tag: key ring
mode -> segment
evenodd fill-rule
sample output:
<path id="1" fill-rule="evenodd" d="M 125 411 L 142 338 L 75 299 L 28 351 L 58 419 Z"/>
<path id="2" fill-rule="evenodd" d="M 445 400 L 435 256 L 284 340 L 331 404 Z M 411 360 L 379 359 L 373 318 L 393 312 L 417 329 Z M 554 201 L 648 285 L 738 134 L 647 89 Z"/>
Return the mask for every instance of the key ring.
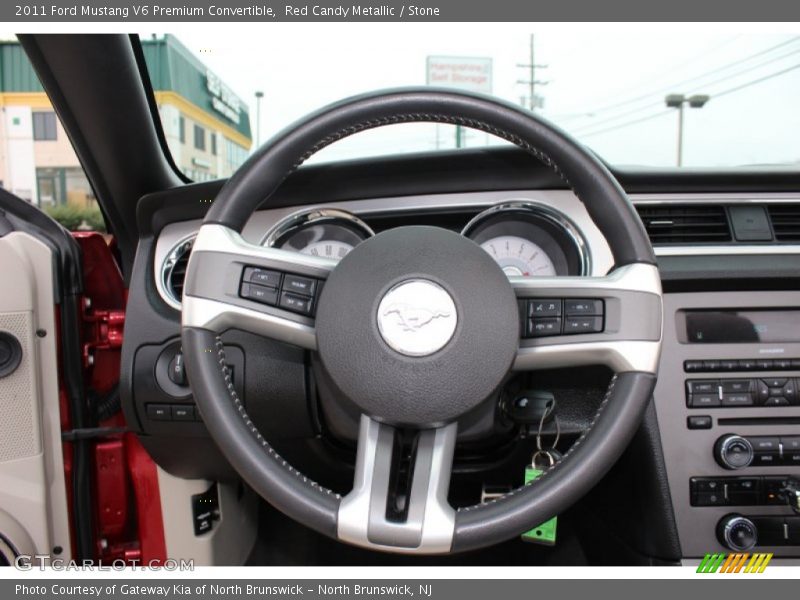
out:
<path id="1" fill-rule="evenodd" d="M 535 469 L 545 470 L 551 468 L 555 465 L 555 459 L 551 453 L 547 451 L 542 450 L 538 450 L 534 454 L 531 461 L 531 466 Z M 537 458 L 542 456 L 546 456 L 549 463 L 546 467 L 541 467 L 537 465 Z"/>
<path id="2" fill-rule="evenodd" d="M 536 437 L 537 454 L 545 451 L 542 447 L 542 442 L 541 442 L 543 427 L 545 420 L 554 410 L 555 403 L 551 401 L 549 403 L 549 408 L 543 413 L 539 423 L 538 429 Z M 560 426 L 558 420 L 557 415 L 554 415 L 554 419 L 556 427 L 556 431 L 555 438 L 551 447 L 551 448 L 555 449 L 560 438 Z"/>

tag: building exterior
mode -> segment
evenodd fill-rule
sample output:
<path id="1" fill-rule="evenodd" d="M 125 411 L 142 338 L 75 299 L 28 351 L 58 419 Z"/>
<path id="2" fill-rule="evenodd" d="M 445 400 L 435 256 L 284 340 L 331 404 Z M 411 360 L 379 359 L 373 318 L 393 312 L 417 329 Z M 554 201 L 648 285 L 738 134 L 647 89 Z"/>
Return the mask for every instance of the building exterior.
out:
<path id="1" fill-rule="evenodd" d="M 192 180 L 202 181 L 229 176 L 246 158 L 252 145 L 248 107 L 223 82 L 173 36 L 168 35 L 162 38 L 141 40 L 168 146 L 179 169 Z M 23 49 L 17 42 L 0 42 L 0 187 L 42 207 L 65 204 L 88 205 L 94 201 L 93 193 L 69 140 Z"/>
<path id="2" fill-rule="evenodd" d="M 142 46 L 169 148 L 177 165 L 191 180 L 200 181 L 229 176 L 247 158 L 252 142 L 248 109 L 245 103 L 222 81 L 172 35 L 167 35 L 161 38 L 142 40 Z"/>

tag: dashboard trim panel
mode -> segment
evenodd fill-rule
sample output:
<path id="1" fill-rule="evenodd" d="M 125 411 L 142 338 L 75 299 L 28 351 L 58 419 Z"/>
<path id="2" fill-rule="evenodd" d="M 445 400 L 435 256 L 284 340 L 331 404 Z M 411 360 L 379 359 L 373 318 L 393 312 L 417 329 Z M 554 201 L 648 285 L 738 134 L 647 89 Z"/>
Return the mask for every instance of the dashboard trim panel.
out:
<path id="1" fill-rule="evenodd" d="M 343 209 L 360 217 L 411 212 L 423 213 L 432 211 L 485 210 L 500 203 L 527 202 L 541 205 L 567 216 L 583 235 L 592 264 L 587 275 L 603 276 L 613 268 L 613 260 L 607 243 L 589 216 L 583 204 L 572 192 L 565 190 L 524 190 L 520 191 L 475 192 L 386 197 L 319 204 L 316 208 Z M 700 193 L 688 194 L 671 193 L 667 194 L 630 194 L 633 204 L 696 203 L 744 204 L 749 203 L 800 203 L 800 196 L 793 193 Z M 694 246 L 671 245 L 654 247 L 656 256 L 781 255 L 800 255 L 800 244 L 771 244 L 698 245 Z M 165 226 L 157 240 L 154 255 L 154 272 L 158 274 L 172 249 L 182 240 L 196 233 L 202 223 L 200 219 L 172 223 Z M 244 228 L 243 237 L 256 245 L 281 221 L 299 212 L 297 206 L 256 211 Z M 156 286 L 161 298 L 168 298 L 158 276 Z"/>

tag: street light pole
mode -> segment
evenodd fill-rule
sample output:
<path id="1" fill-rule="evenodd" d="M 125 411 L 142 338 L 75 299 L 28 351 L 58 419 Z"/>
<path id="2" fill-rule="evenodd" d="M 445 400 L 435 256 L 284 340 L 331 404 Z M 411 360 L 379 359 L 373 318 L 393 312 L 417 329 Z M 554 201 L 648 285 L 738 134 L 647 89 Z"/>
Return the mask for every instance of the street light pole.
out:
<path id="1" fill-rule="evenodd" d="M 710 99 L 710 95 L 701 94 L 697 94 L 687 97 L 683 94 L 670 94 L 665 97 L 666 106 L 670 108 L 676 108 L 678 112 L 677 156 L 677 166 L 680 167 L 683 163 L 683 141 L 684 119 L 684 105 L 689 104 L 690 108 L 702 108 Z"/>
<path id="2" fill-rule="evenodd" d="M 261 104 L 261 100 L 264 95 L 263 91 L 255 91 L 256 105 L 256 147 L 260 147 L 260 132 L 261 128 L 260 123 L 261 119 L 260 117 L 261 113 L 260 108 Z"/>

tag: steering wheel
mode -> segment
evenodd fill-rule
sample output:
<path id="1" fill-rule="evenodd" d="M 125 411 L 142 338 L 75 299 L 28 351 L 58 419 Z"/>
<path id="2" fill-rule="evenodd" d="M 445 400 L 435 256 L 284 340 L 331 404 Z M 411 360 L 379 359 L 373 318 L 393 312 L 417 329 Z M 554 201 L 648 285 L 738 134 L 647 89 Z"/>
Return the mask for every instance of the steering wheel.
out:
<path id="1" fill-rule="evenodd" d="M 623 190 L 603 164 L 565 133 L 525 110 L 489 97 L 423 87 L 360 95 L 326 107 L 289 127 L 261 147 L 227 182 L 208 212 L 196 238 L 187 271 L 182 308 L 182 343 L 191 390 L 211 436 L 241 477 L 270 504 L 301 523 L 332 538 L 371 549 L 401 553 L 444 554 L 480 548 L 512 538 L 566 509 L 592 488 L 621 455 L 639 426 L 655 383 L 662 338 L 661 282 L 648 236 Z M 240 234 L 250 216 L 304 160 L 326 146 L 352 134 L 380 126 L 411 122 L 436 122 L 474 128 L 513 142 L 556 171 L 574 191 L 609 244 L 616 266 L 604 277 L 508 277 L 478 244 L 455 233 L 435 227 L 409 226 L 385 231 L 360 244 L 339 262 L 249 243 Z M 537 479 L 488 503 L 454 509 L 447 498 L 459 420 L 489 399 L 510 372 L 604 363 L 615 375 L 591 424 L 558 463 Z M 344 498 L 305 477 L 280 457 L 252 422 L 233 385 L 219 334 L 230 327 L 248 331 L 316 352 L 330 380 L 361 413 L 353 489 Z M 603 333 L 520 340 L 520 298 L 601 298 L 605 304 L 605 325 Z M 248 266 L 315 279 L 318 287 L 315 318 L 241 297 L 242 274 Z M 391 476 L 397 428 L 417 432 L 410 487 L 402 515 L 388 509 L 396 491 Z"/>

